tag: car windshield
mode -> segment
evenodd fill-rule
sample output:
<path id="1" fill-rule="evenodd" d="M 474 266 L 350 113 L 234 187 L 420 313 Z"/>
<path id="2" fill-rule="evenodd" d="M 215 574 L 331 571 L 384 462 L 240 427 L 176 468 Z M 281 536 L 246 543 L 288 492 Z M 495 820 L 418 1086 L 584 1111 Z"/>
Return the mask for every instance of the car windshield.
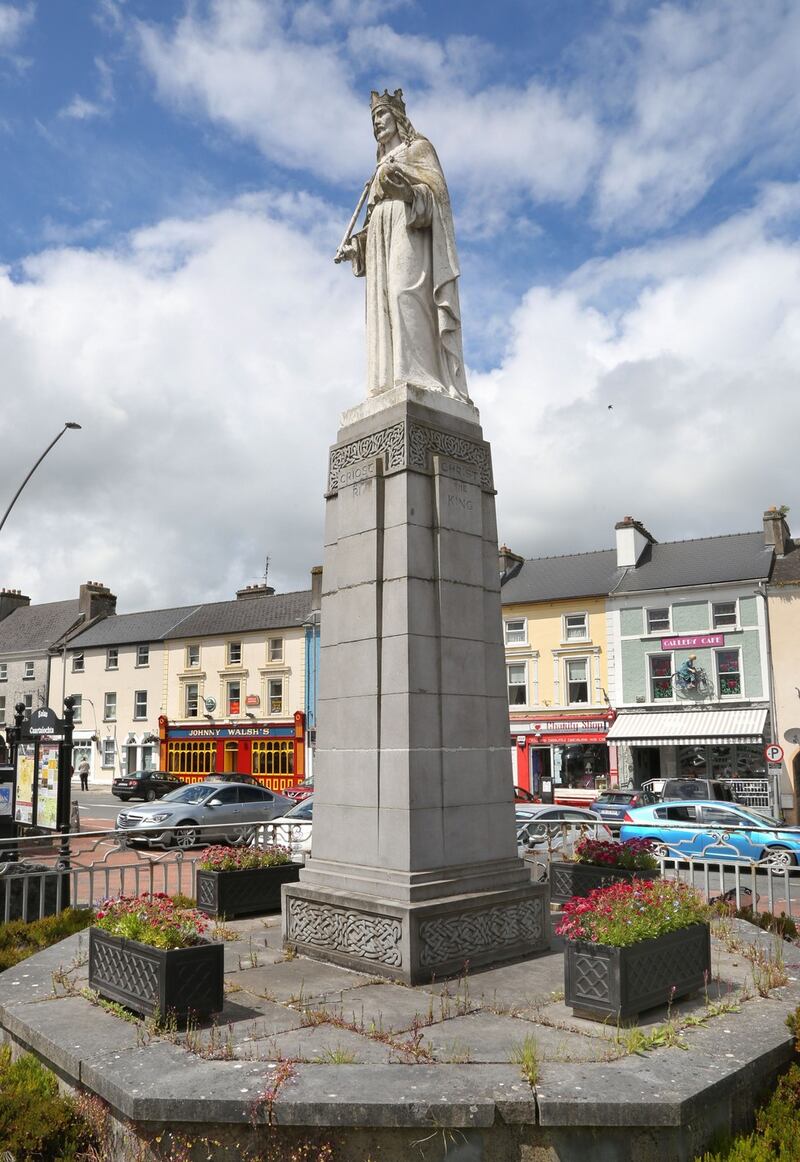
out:
<path id="1" fill-rule="evenodd" d="M 161 799 L 161 803 L 168 801 L 175 802 L 196 804 L 205 800 L 216 788 L 210 788 L 201 784 L 196 785 L 184 786 L 168 793 Z"/>
<path id="2" fill-rule="evenodd" d="M 312 819 L 313 805 L 313 798 L 307 798 L 296 805 L 286 812 L 284 818 L 307 820 Z"/>
<path id="3" fill-rule="evenodd" d="M 766 809 L 754 808 L 749 808 L 745 811 L 742 811 L 742 815 L 754 823 L 761 826 L 765 824 L 776 827 L 785 827 L 784 823 L 773 816 Z"/>

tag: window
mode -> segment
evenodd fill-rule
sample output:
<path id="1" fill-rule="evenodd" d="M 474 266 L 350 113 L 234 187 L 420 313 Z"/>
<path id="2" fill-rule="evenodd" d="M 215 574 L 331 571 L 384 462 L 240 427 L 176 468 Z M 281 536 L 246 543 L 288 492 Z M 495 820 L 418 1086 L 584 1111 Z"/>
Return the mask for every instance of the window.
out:
<path id="1" fill-rule="evenodd" d="M 117 716 L 117 697 L 116 692 L 105 692 L 104 697 L 104 710 L 103 717 L 105 721 L 115 721 Z"/>
<path id="2" fill-rule="evenodd" d="M 30 660 L 24 661 L 24 667 L 23 680 L 33 680 L 35 676 L 34 671 L 34 662 Z"/>
<path id="3" fill-rule="evenodd" d="M 567 641 L 576 640 L 588 640 L 588 619 L 585 613 L 565 615 L 563 621 L 563 640 Z"/>
<path id="4" fill-rule="evenodd" d="M 737 626 L 737 603 L 735 601 L 731 602 L 712 603 L 712 625 L 714 629 L 725 628 L 731 628 Z"/>
<path id="5" fill-rule="evenodd" d="M 268 648 L 270 662 L 282 662 L 284 654 L 283 647 L 283 638 L 270 638 Z"/>
<path id="6" fill-rule="evenodd" d="M 101 766 L 105 768 L 113 768 L 115 764 L 115 739 L 112 737 L 102 739 Z"/>
<path id="7" fill-rule="evenodd" d="M 271 715 L 279 715 L 283 713 L 283 679 L 270 679 L 268 682 L 268 713 Z"/>
<path id="8" fill-rule="evenodd" d="M 199 644 L 191 644 L 187 646 L 186 653 L 186 668 L 197 668 L 200 664 L 200 648 Z"/>
<path id="9" fill-rule="evenodd" d="M 241 683 L 237 680 L 227 682 L 227 713 L 230 715 L 239 715 L 241 706 Z"/>
<path id="10" fill-rule="evenodd" d="M 74 711 L 73 720 L 76 725 L 82 722 L 82 695 L 73 695 L 74 701 Z"/>
<path id="11" fill-rule="evenodd" d="M 144 667 L 149 665 L 149 645 L 137 645 L 136 664 L 137 667 Z"/>
<path id="12" fill-rule="evenodd" d="M 5 713 L 6 709 L 6 696 L 2 695 L 0 698 L 0 725 L 5 725 L 6 717 Z"/>
<path id="13" fill-rule="evenodd" d="M 527 640 L 526 618 L 514 618 L 505 621 L 505 642 L 507 645 L 520 644 L 525 644 Z"/>
<path id="14" fill-rule="evenodd" d="M 114 670 L 118 669 L 119 652 L 118 648 L 109 648 L 106 653 L 106 670 Z"/>
<path id="15" fill-rule="evenodd" d="M 741 696 L 742 691 L 739 650 L 720 650 L 716 652 L 716 664 L 719 693 L 720 697 Z"/>
<path id="16" fill-rule="evenodd" d="M 0 665 L 0 682 L 7 682 L 7 663 L 3 662 Z"/>
<path id="17" fill-rule="evenodd" d="M 79 651 L 72 655 L 72 673 L 80 673 L 84 672 L 84 655 L 83 651 Z"/>
<path id="18" fill-rule="evenodd" d="M 657 655 L 650 655 L 649 660 L 650 695 L 652 701 L 667 699 L 671 698 L 673 693 L 672 686 L 672 653 Z"/>
<path id="19" fill-rule="evenodd" d="M 664 608 L 647 609 L 647 633 L 653 633 L 670 630 L 670 612 L 668 607 Z"/>
<path id="20" fill-rule="evenodd" d="M 527 704 L 526 666 L 522 664 L 514 664 L 506 666 L 507 672 L 508 700 L 511 706 Z"/>
<path id="21" fill-rule="evenodd" d="M 274 797 L 270 792 L 263 788 L 244 784 L 239 786 L 238 790 L 239 794 L 239 801 L 243 803 L 257 803 L 262 804 L 272 802 Z"/>
<path id="22" fill-rule="evenodd" d="M 242 658 L 242 647 L 240 641 L 232 641 L 227 643 L 227 665 L 240 665 Z"/>
<path id="23" fill-rule="evenodd" d="M 294 773 L 294 748 L 292 740 L 254 740 L 252 746 L 252 775 L 285 775 Z"/>
<path id="24" fill-rule="evenodd" d="M 168 772 L 175 774 L 209 774 L 214 768 L 217 745 L 213 742 L 199 742 L 194 740 L 189 742 L 183 741 L 172 741 L 168 743 Z"/>
<path id="25" fill-rule="evenodd" d="M 199 685 L 196 683 L 187 683 L 185 687 L 184 701 L 185 699 L 184 710 L 185 716 L 188 718 L 198 717 L 199 709 Z"/>
<path id="26" fill-rule="evenodd" d="M 566 659 L 566 667 L 568 704 L 588 704 L 588 658 L 579 659 Z"/>
<path id="27" fill-rule="evenodd" d="M 134 695 L 134 711 L 133 715 L 134 719 L 145 719 L 147 716 L 147 690 L 137 690 Z"/>
<path id="28" fill-rule="evenodd" d="M 33 693 L 27 693 L 23 695 L 22 699 L 25 708 L 26 716 L 29 716 L 31 711 L 33 707 Z"/>

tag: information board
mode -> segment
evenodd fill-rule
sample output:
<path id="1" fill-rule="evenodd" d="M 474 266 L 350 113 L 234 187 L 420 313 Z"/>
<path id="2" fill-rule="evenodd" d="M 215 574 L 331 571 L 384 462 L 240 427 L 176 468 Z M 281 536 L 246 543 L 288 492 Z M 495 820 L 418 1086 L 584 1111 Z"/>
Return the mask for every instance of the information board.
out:
<path id="1" fill-rule="evenodd" d="M 59 745 L 41 742 L 39 748 L 39 757 L 37 767 L 37 782 L 36 825 L 45 828 L 56 829 L 57 825 Z"/>
<path id="2" fill-rule="evenodd" d="M 35 745 L 20 743 L 17 753 L 16 786 L 16 798 L 15 821 L 22 823 L 33 824 L 33 816 L 34 780 L 35 774 Z"/>

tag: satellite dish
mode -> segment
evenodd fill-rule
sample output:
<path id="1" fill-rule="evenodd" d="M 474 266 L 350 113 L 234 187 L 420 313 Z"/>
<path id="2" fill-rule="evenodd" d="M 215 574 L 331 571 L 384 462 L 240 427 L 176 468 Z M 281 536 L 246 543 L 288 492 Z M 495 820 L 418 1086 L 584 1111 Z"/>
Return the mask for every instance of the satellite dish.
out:
<path id="1" fill-rule="evenodd" d="M 205 697 L 203 700 L 206 711 L 210 713 L 215 710 L 217 705 L 216 700 L 212 697 Z"/>
<path id="2" fill-rule="evenodd" d="M 791 728 L 785 732 L 783 738 L 788 742 L 795 745 L 800 744 L 800 727 Z"/>

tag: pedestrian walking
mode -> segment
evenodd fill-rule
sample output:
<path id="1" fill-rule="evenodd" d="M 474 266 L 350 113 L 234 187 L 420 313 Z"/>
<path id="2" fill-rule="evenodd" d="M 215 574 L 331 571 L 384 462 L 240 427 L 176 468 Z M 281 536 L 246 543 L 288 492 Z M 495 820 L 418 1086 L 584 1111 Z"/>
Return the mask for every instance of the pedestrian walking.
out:
<path id="1" fill-rule="evenodd" d="M 78 772 L 80 779 L 80 786 L 81 790 L 88 790 L 88 778 L 90 769 L 90 765 L 87 759 L 84 757 L 78 766 Z"/>

